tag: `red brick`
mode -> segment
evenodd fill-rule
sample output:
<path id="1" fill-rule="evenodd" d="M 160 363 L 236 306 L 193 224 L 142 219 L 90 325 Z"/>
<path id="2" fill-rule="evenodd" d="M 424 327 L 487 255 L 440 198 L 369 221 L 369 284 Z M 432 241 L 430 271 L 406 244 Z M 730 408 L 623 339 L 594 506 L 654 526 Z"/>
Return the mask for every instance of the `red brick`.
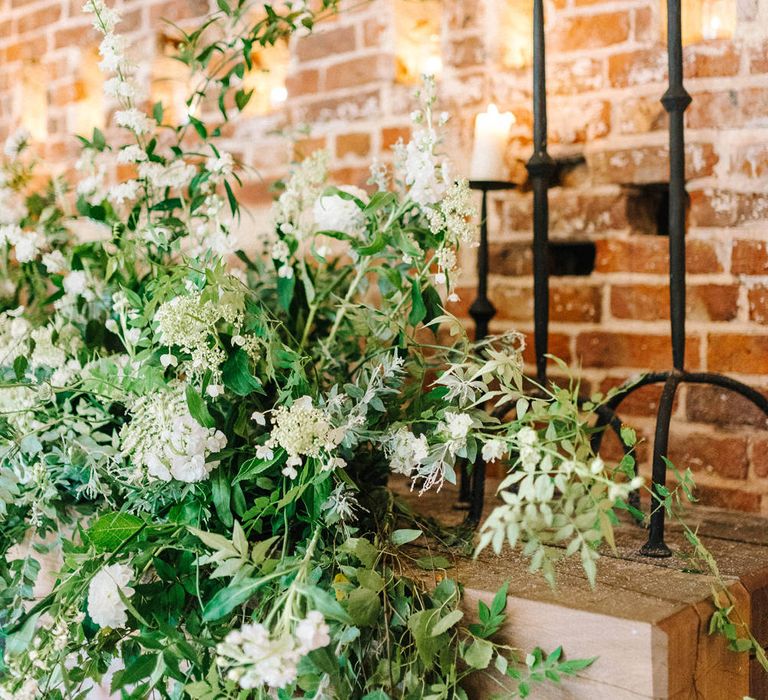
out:
<path id="1" fill-rule="evenodd" d="M 596 244 L 597 248 L 595 272 L 630 272 L 664 274 L 668 274 L 668 240 L 664 237 L 636 236 L 625 239 L 597 239 Z M 718 257 L 714 243 L 697 239 L 689 239 L 686 244 L 687 266 L 688 274 L 704 274 L 725 271 Z"/>
<path id="2" fill-rule="evenodd" d="M 626 134 L 644 133 L 668 129 L 668 114 L 657 97 L 640 96 L 642 97 L 630 97 L 617 105 L 618 116 L 615 120 L 616 127 L 621 133 Z"/>
<path id="3" fill-rule="evenodd" d="M 764 325 L 768 324 L 768 287 L 764 285 L 762 285 L 748 289 L 749 320 Z"/>
<path id="4" fill-rule="evenodd" d="M 319 71 L 316 69 L 305 69 L 288 75 L 286 82 L 286 88 L 290 97 L 296 97 L 319 92 Z"/>
<path id="5" fill-rule="evenodd" d="M 548 353 L 570 364 L 573 358 L 570 349 L 570 345 L 571 337 L 565 334 L 554 332 L 550 332 L 549 337 L 549 342 Z M 526 346 L 523 353 L 524 361 L 531 366 L 535 363 L 535 356 L 534 337 L 532 332 L 525 332 Z"/>
<path id="6" fill-rule="evenodd" d="M 330 172 L 330 177 L 331 181 L 337 184 L 350 185 L 356 186 L 362 188 L 366 188 L 370 177 L 370 172 L 369 168 L 359 168 L 350 167 L 346 168 L 336 168 Z"/>
<path id="7" fill-rule="evenodd" d="M 618 413 L 624 420 L 628 416 L 656 417 L 663 384 L 651 384 L 636 389 L 627 395 L 620 405 Z M 600 385 L 600 389 L 603 393 L 629 382 L 630 378 L 613 376 L 605 379 Z M 676 412 L 679 401 L 679 394 L 677 394 L 672 408 Z"/>
<path id="8" fill-rule="evenodd" d="M 744 397 L 732 391 L 709 385 L 690 384 L 686 386 L 686 416 L 689 421 L 707 423 L 723 427 L 737 427 L 746 425 L 765 429 L 768 424 L 765 414 L 753 403 Z"/>
<path id="9" fill-rule="evenodd" d="M 561 109 L 559 101 L 553 101 L 550 114 L 549 123 L 550 139 L 552 143 L 565 144 L 585 143 L 607 135 L 610 131 L 611 119 L 611 104 L 606 101 L 587 101 L 575 105 L 571 104 Z"/>
<path id="10" fill-rule="evenodd" d="M 666 51 L 659 47 L 652 49 L 645 49 L 611 55 L 608 60 L 608 72 L 610 84 L 615 87 L 625 87 L 637 85 L 645 85 L 651 83 L 662 83 L 666 81 L 667 73 L 667 62 Z"/>
<path id="11" fill-rule="evenodd" d="M 656 43 L 658 39 L 658 27 L 655 21 L 655 13 L 651 7 L 637 8 L 634 12 L 634 34 L 636 42 L 645 43 L 649 42 Z"/>
<path id="12" fill-rule="evenodd" d="M 750 73 L 768 73 L 768 41 L 764 41 L 762 46 L 752 49 L 750 57 Z"/>
<path id="13" fill-rule="evenodd" d="M 89 24 L 84 24 L 73 26 L 69 25 L 65 28 L 57 29 L 53 36 L 53 44 L 54 48 L 62 48 L 74 46 L 98 45 L 99 39 L 99 35 L 95 28 Z"/>
<path id="14" fill-rule="evenodd" d="M 382 150 L 390 150 L 399 140 L 405 143 L 410 139 L 411 133 L 411 129 L 408 127 L 389 127 L 381 129 L 381 146 Z"/>
<path id="15" fill-rule="evenodd" d="M 745 438 L 740 436 L 714 436 L 710 434 L 698 432 L 690 434 L 681 435 L 673 430 L 670 436 L 668 457 L 678 470 L 690 469 L 695 472 L 701 471 L 731 479 L 745 479 L 748 471 L 747 444 Z"/>
<path id="16" fill-rule="evenodd" d="M 326 90 L 331 90 L 375 83 L 394 76 L 394 65 L 391 54 L 377 54 L 370 56 L 365 56 L 333 64 L 326 69 L 324 86 Z"/>
<path id="17" fill-rule="evenodd" d="M 752 451 L 752 469 L 755 476 L 760 478 L 764 478 L 768 477 L 768 438 L 759 438 L 753 440 Z"/>
<path id="18" fill-rule="evenodd" d="M 581 57 L 571 60 L 560 60 L 550 66 L 547 78 L 547 89 L 552 94 L 568 94 L 581 93 L 600 89 L 605 87 L 605 60 L 600 58 Z M 553 60 L 559 59 L 556 55 Z"/>
<path id="19" fill-rule="evenodd" d="M 37 9 L 23 14 L 19 17 L 17 25 L 17 30 L 19 34 L 26 33 L 57 22 L 61 18 L 62 10 L 61 5 L 57 4 Z"/>
<path id="20" fill-rule="evenodd" d="M 338 98 L 322 97 L 298 106 L 294 111 L 296 120 L 309 123 L 325 122 L 335 120 L 343 119 L 347 121 L 365 117 L 372 117 L 380 114 L 381 105 L 380 90 L 375 89 L 371 90 L 359 90 L 353 94 Z"/>
<path id="21" fill-rule="evenodd" d="M 271 189 L 271 184 L 260 180 L 256 180 L 244 183 L 238 192 L 238 198 L 241 203 L 246 206 L 262 206 L 271 203 L 274 198 L 274 193 Z"/>
<path id="22" fill-rule="evenodd" d="M 669 152 L 666 146 L 647 146 L 616 150 L 595 152 L 587 155 L 587 162 L 596 182 L 603 183 L 636 184 L 669 181 Z M 686 145 L 686 174 L 689 179 L 712 176 L 714 167 L 719 161 L 711 143 Z"/>
<path id="23" fill-rule="evenodd" d="M 768 144 L 762 143 L 754 143 L 736 148 L 731 160 L 731 171 L 737 173 L 753 178 L 764 178 L 768 177 Z"/>
<path id="24" fill-rule="evenodd" d="M 697 226 L 730 227 L 755 221 L 768 220 L 768 194 L 761 192 L 738 192 L 727 190 L 709 190 L 705 192 L 697 191 L 691 193 L 691 205 L 690 216 L 692 225 Z"/>
<path id="25" fill-rule="evenodd" d="M 768 249 L 764 240 L 736 240 L 733 244 L 731 267 L 731 271 L 735 274 L 756 275 L 761 275 L 768 274 Z"/>
<path id="26" fill-rule="evenodd" d="M 557 53 L 587 49 L 601 48 L 625 42 L 629 39 L 630 18 L 628 12 L 612 12 L 608 13 L 562 17 L 552 29 L 548 31 L 548 42 L 551 46 L 553 53 Z"/>
<path id="27" fill-rule="evenodd" d="M 730 40 L 721 40 L 719 41 L 710 41 L 702 45 L 688 47 L 684 53 L 684 75 L 685 79 L 694 78 L 731 76 L 737 74 L 740 68 L 741 52 L 737 50 L 736 45 Z"/>
<path id="28" fill-rule="evenodd" d="M 493 243 L 489 243 L 489 269 L 492 274 L 515 276 L 531 275 L 532 270 L 532 250 L 530 242 L 502 243 Z"/>
<path id="29" fill-rule="evenodd" d="M 318 31 L 310 35 L 297 40 L 295 48 L 295 54 L 300 61 L 308 61 L 330 56 L 335 56 L 339 54 L 356 50 L 355 26 L 344 26 L 325 31 Z"/>
<path id="30" fill-rule="evenodd" d="M 549 303 L 550 319 L 555 322 L 599 322 L 601 318 L 601 286 L 586 284 L 580 280 L 578 284 L 571 285 L 557 284 L 551 286 Z"/>
<path id="31" fill-rule="evenodd" d="M 721 128 L 723 124 L 728 124 L 729 128 L 749 125 L 754 121 L 763 119 L 768 110 L 768 88 L 757 87 L 726 91 L 697 93 L 693 95 L 693 101 L 686 114 L 688 127 L 693 129 L 710 128 Z"/>
<path id="32" fill-rule="evenodd" d="M 387 22 L 379 18 L 367 20 L 364 24 L 363 40 L 366 47 L 379 46 L 383 46 L 388 36 L 387 32 L 388 28 Z"/>
<path id="33" fill-rule="evenodd" d="M 10 62 L 15 61 L 39 60 L 44 54 L 46 50 L 46 41 L 45 37 L 36 37 L 11 45 L 7 49 L 6 61 Z"/>
<path id="34" fill-rule="evenodd" d="M 446 52 L 445 60 L 448 65 L 454 66 L 460 68 L 483 65 L 487 57 L 485 43 L 481 36 L 473 35 L 469 35 L 450 42 Z"/>
<path id="35" fill-rule="evenodd" d="M 667 335 L 656 335 L 602 331 L 580 333 L 577 338 L 577 355 L 584 367 L 607 368 L 621 367 L 648 370 L 658 370 L 670 368 L 671 363 L 671 341 Z M 699 367 L 699 339 L 689 336 L 686 345 L 686 364 L 691 370 Z"/>
<path id="36" fill-rule="evenodd" d="M 722 372 L 734 372 L 746 374 L 768 374 L 768 335 L 750 335 L 738 333 L 722 333 L 708 335 L 708 348 L 707 365 L 710 370 Z"/>
<path id="37" fill-rule="evenodd" d="M 695 492 L 696 497 L 701 505 L 704 505 L 748 512 L 759 512 L 760 508 L 761 498 L 760 494 L 737 490 L 721 488 L 720 487 L 697 484 Z"/>
<path id="38" fill-rule="evenodd" d="M 634 320 L 665 320 L 669 318 L 669 288 L 664 285 L 635 284 L 612 286 L 610 300 L 612 315 L 618 318 Z M 687 319 L 699 321 L 729 321 L 736 317 L 738 309 L 738 295 L 739 289 L 737 285 L 722 285 L 713 284 L 688 286 L 686 300 Z"/>
<path id="39" fill-rule="evenodd" d="M 531 287 L 521 286 L 495 285 L 490 291 L 489 296 L 497 310 L 496 318 L 500 320 L 508 320 L 518 322 L 530 322 L 533 316 L 533 295 Z M 474 299 L 475 293 L 470 297 Z"/>
<path id="40" fill-rule="evenodd" d="M 168 21 L 176 23 L 195 18 L 204 18 L 210 11 L 210 7 L 207 0 L 191 0 L 181 3 L 174 0 L 170 0 L 154 5 L 150 5 L 150 15 L 149 13 L 150 26 L 160 26 L 164 21 Z"/>
<path id="41" fill-rule="evenodd" d="M 348 155 L 363 157 L 367 156 L 370 151 L 371 143 L 371 139 L 369 133 L 352 133 L 350 134 L 344 134 L 336 136 L 336 153 L 338 158 L 343 158 Z"/>
<path id="42" fill-rule="evenodd" d="M 327 139 L 324 137 L 318 137 L 314 138 L 307 138 L 296 141 L 293 148 L 293 158 L 296 160 L 301 161 L 316 151 L 326 149 L 327 147 Z"/>

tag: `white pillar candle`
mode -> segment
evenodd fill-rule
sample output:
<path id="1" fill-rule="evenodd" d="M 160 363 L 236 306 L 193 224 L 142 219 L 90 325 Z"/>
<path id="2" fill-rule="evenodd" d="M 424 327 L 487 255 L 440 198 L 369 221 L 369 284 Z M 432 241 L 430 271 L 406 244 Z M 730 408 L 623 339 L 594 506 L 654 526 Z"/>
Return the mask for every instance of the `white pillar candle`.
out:
<path id="1" fill-rule="evenodd" d="M 474 142 L 470 172 L 470 180 L 504 180 L 507 175 L 504 159 L 504 154 L 508 141 L 510 128 L 514 121 L 514 116 L 511 112 L 500 113 L 494 104 L 489 104 L 487 112 L 478 114 L 475 121 Z"/>

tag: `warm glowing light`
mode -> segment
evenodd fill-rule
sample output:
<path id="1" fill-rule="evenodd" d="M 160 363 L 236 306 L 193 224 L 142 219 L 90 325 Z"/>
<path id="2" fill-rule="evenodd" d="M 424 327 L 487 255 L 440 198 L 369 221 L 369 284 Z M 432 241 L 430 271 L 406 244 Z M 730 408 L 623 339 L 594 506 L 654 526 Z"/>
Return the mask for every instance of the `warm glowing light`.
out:
<path id="1" fill-rule="evenodd" d="M 682 0 L 682 38 L 684 46 L 706 41 L 729 38 L 734 36 L 737 19 L 737 3 L 732 0 Z M 667 28 L 667 15 L 666 0 L 660 0 L 660 10 L 662 21 L 662 37 L 666 42 Z"/>
<path id="2" fill-rule="evenodd" d="M 272 105 L 276 106 L 286 102 L 288 96 L 288 92 L 286 87 L 281 85 L 282 86 L 276 86 L 271 88 L 270 95 L 270 100 Z"/>
<path id="3" fill-rule="evenodd" d="M 441 38 L 442 4 L 439 0 L 423 0 L 416 2 L 409 0 L 395 0 L 395 35 L 396 81 L 402 84 L 418 84 L 423 74 L 439 76 L 443 70 Z"/>
<path id="4" fill-rule="evenodd" d="M 45 71 L 39 62 L 31 62 L 22 68 L 20 80 L 17 84 L 15 111 L 20 116 L 20 125 L 28 130 L 33 140 L 38 141 L 44 141 L 48 135 L 48 98 L 47 93 L 48 79 Z"/>
<path id="5" fill-rule="evenodd" d="M 437 76 L 441 74 L 443 67 L 442 58 L 438 55 L 432 55 L 425 60 L 422 72 L 428 75 Z"/>

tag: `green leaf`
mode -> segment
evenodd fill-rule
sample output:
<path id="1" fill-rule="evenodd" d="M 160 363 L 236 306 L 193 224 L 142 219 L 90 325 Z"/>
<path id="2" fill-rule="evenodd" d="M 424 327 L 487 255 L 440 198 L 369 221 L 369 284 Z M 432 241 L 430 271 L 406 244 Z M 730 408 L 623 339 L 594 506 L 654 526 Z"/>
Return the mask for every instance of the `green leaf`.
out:
<path id="1" fill-rule="evenodd" d="M 235 478 L 233 483 L 238 483 L 242 481 L 250 480 L 266 471 L 283 457 L 285 453 L 283 449 L 279 448 L 274 451 L 273 459 L 265 460 L 255 457 L 243 463 L 238 474 Z"/>
<path id="2" fill-rule="evenodd" d="M 230 505 L 230 497 L 231 489 L 229 480 L 224 468 L 219 467 L 216 471 L 212 480 L 212 497 L 218 516 L 227 527 L 233 527 L 234 520 Z"/>
<path id="3" fill-rule="evenodd" d="M 444 557 L 440 556 L 427 556 L 416 560 L 416 563 L 419 568 L 426 570 L 445 569 L 452 568 L 452 565 L 450 561 Z"/>
<path id="4" fill-rule="evenodd" d="M 190 413 L 197 422 L 204 427 L 209 428 L 215 427 L 215 422 L 208 410 L 206 403 L 202 397 L 191 385 L 187 385 L 185 391 L 187 403 Z"/>
<path id="5" fill-rule="evenodd" d="M 358 569 L 357 575 L 360 585 L 375 592 L 377 594 L 382 591 L 385 585 L 385 580 L 378 572 L 367 569 Z"/>
<path id="6" fill-rule="evenodd" d="M 254 90 L 245 91 L 240 89 L 235 92 L 235 102 L 238 110 L 241 111 L 243 110 L 250 100 L 253 94 Z"/>
<path id="7" fill-rule="evenodd" d="M 89 538 L 96 548 L 106 551 L 115 551 L 127 540 L 133 536 L 145 526 L 144 521 L 133 515 L 121 512 L 106 513 L 96 520 L 88 531 Z"/>
<path id="8" fill-rule="evenodd" d="M 411 615 L 408 619 L 407 625 L 416 645 L 417 651 L 427 670 L 429 670 L 433 667 L 435 662 L 443 645 L 445 638 L 437 637 L 433 637 L 431 634 L 433 624 L 437 619 L 437 611 L 433 610 L 422 610 Z"/>
<path id="9" fill-rule="evenodd" d="M 266 576 L 258 579 L 248 578 L 242 579 L 223 589 L 220 589 L 206 605 L 203 614 L 204 621 L 209 622 L 218 620 L 228 614 L 235 608 L 245 603 L 255 594 L 257 590 L 269 580 Z"/>
<path id="10" fill-rule="evenodd" d="M 400 529 L 392 532 L 391 536 L 391 540 L 394 545 L 399 546 L 409 543 L 415 540 L 424 533 L 418 529 Z"/>
<path id="11" fill-rule="evenodd" d="M 138 657 L 127 666 L 124 670 L 116 672 L 112 680 L 111 689 L 113 693 L 123 688 L 128 685 L 134 684 L 143 679 L 151 676 L 157 665 L 159 658 L 158 654 L 143 654 Z"/>
<path id="12" fill-rule="evenodd" d="M 368 588 L 357 588 L 349 593 L 347 606 L 349 614 L 352 618 L 355 625 L 363 627 L 375 625 L 378 621 L 381 609 L 381 602 L 378 594 Z"/>
<path id="13" fill-rule="evenodd" d="M 352 617 L 329 592 L 314 586 L 298 586 L 297 590 L 312 603 L 311 608 L 323 614 L 326 619 L 334 620 L 342 623 L 346 625 L 350 625 L 354 624 Z"/>
<path id="14" fill-rule="evenodd" d="M 493 643 L 480 639 L 476 639 L 469 647 L 464 654 L 464 661 L 473 668 L 478 669 L 483 669 L 487 668 L 491 661 L 494 651 Z"/>
<path id="15" fill-rule="evenodd" d="M 23 378 L 29 363 L 26 357 L 22 356 L 18 356 L 13 363 L 13 368 L 15 376 L 17 381 L 21 381 Z"/>
<path id="16" fill-rule="evenodd" d="M 278 297 L 280 305 L 283 309 L 288 310 L 292 301 L 295 287 L 295 277 L 289 277 L 291 278 L 278 277 L 277 283 Z"/>
<path id="17" fill-rule="evenodd" d="M 418 325 L 426 316 L 427 311 L 422 294 L 419 280 L 414 280 L 411 287 L 411 310 L 408 319 L 408 323 L 413 326 Z"/>
<path id="18" fill-rule="evenodd" d="M 563 662 L 557 665 L 557 669 L 562 673 L 568 675 L 573 675 L 582 670 L 592 665 L 597 659 L 596 657 L 585 659 L 576 659 Z"/>
<path id="19" fill-rule="evenodd" d="M 158 124 L 162 124 L 164 115 L 164 108 L 162 102 L 158 101 L 153 106 L 152 112 L 155 120 Z"/>
<path id="20" fill-rule="evenodd" d="M 437 636 L 445 632 L 459 622 L 463 617 L 464 613 L 460 610 L 457 609 L 452 611 L 438 621 L 432 629 L 431 636 Z"/>
<path id="21" fill-rule="evenodd" d="M 626 425 L 622 425 L 620 429 L 620 434 L 622 442 L 628 447 L 632 447 L 636 444 L 637 440 L 636 431 L 631 427 Z"/>
<path id="22" fill-rule="evenodd" d="M 251 375 L 249 367 L 249 359 L 247 353 L 240 347 L 235 353 L 231 355 L 222 367 L 222 380 L 225 386 L 239 396 L 247 396 L 253 392 L 261 389 L 261 382 L 256 378 Z"/>

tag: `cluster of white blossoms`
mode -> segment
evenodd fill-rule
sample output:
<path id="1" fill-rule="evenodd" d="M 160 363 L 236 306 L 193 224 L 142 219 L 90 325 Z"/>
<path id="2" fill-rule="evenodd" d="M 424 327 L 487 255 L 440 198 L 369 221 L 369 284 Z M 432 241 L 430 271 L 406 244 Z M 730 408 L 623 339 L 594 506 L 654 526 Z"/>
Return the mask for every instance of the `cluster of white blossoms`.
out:
<path id="1" fill-rule="evenodd" d="M 429 454 L 429 446 L 426 436 L 422 435 L 417 437 L 406 427 L 402 427 L 388 437 L 384 444 L 385 453 L 389 460 L 391 470 L 395 473 L 411 476 L 416 469 L 425 463 Z"/>
<path id="2" fill-rule="evenodd" d="M 330 456 L 344 438 L 344 430 L 333 426 L 329 415 L 323 410 L 313 405 L 312 396 L 303 396 L 292 403 L 290 407 L 280 406 L 273 411 L 272 418 L 273 426 L 269 438 L 263 446 L 257 450 L 257 456 L 269 458 L 273 457 L 273 450 L 280 446 L 289 455 L 282 473 L 289 478 L 294 479 L 298 476 L 297 467 L 302 466 L 305 457 L 323 459 L 323 468 L 332 469 L 347 466 L 343 459 Z"/>
<path id="3" fill-rule="evenodd" d="M 313 234 L 315 228 L 314 205 L 322 193 L 327 177 L 328 152 L 317 151 L 293 167 L 290 176 L 285 184 L 285 188 L 273 206 L 273 219 L 275 228 L 285 235 L 291 235 L 299 241 Z"/>
<path id="4" fill-rule="evenodd" d="M 0 245 L 7 245 L 14 249 L 16 260 L 20 263 L 25 263 L 30 262 L 38 258 L 46 243 L 45 237 L 39 232 L 35 230 L 29 230 L 23 229 L 16 224 L 5 224 L 0 227 Z"/>
<path id="5" fill-rule="evenodd" d="M 80 157 L 75 164 L 75 169 L 80 174 L 76 188 L 76 193 L 88 203 L 94 205 L 101 203 L 107 196 L 106 182 L 108 171 L 108 158 L 105 152 L 100 152 L 94 149 L 84 149 Z"/>
<path id="6" fill-rule="evenodd" d="M 151 480 L 169 481 L 173 479 L 183 482 L 192 483 L 205 480 L 219 462 L 208 462 L 209 456 L 224 449 L 227 443 L 226 436 L 218 430 L 201 426 L 192 416 L 189 411 L 183 386 L 179 385 L 172 390 L 140 398 L 130 407 L 131 420 L 121 430 L 119 435 L 121 455 L 135 469 L 128 477 L 137 482 L 147 478 Z"/>
<path id="7" fill-rule="evenodd" d="M 30 135 L 26 129 L 20 129 L 10 135 L 4 143 L 4 153 L 6 157 L 0 170 L 0 226 L 17 223 L 26 216 L 27 210 L 24 198 L 18 190 L 16 176 L 21 166 L 20 163 L 22 154 L 26 150 Z"/>
<path id="8" fill-rule="evenodd" d="M 331 641 L 328 627 L 321 613 L 311 610 L 302 621 L 298 622 L 292 635 L 287 632 L 273 638 L 266 627 L 257 623 L 246 623 L 240 629 L 230 632 L 217 647 L 217 665 L 226 671 L 226 678 L 237 683 L 242 689 L 251 690 L 266 686 L 271 689 L 283 689 L 295 682 L 298 674 L 298 665 L 302 657 L 314 650 L 327 646 Z"/>
<path id="9" fill-rule="evenodd" d="M 338 231 L 354 237 L 359 237 L 365 232 L 366 220 L 364 213 L 355 201 L 343 197 L 338 194 L 330 194 L 319 197 L 314 204 L 313 211 L 316 226 L 318 231 Z M 365 205 L 368 201 L 368 194 L 360 188 L 352 186 L 343 186 L 338 189 L 358 199 Z"/>
<path id="10" fill-rule="evenodd" d="M 155 315 L 160 342 L 170 347 L 175 346 L 190 355 L 189 369 L 194 376 L 198 376 L 209 370 L 213 374 L 215 386 L 220 376 L 220 366 L 226 360 L 227 354 L 218 342 L 217 325 L 223 323 L 233 326 L 233 335 L 239 336 L 243 318 L 241 308 L 233 303 L 225 302 L 203 301 L 200 292 L 176 297 L 160 306 Z M 168 361 L 175 365 L 175 358 L 168 353 Z"/>
<path id="11" fill-rule="evenodd" d="M 0 313 L 0 366 L 12 366 L 15 360 L 20 357 L 28 354 L 31 325 L 22 315 L 24 308 L 20 307 L 14 310 Z"/>
<path id="12" fill-rule="evenodd" d="M 123 564 L 115 563 L 102 568 L 91 580 L 88 591 L 87 608 L 88 614 L 95 624 L 103 628 L 107 627 L 117 629 L 124 627 L 127 623 L 127 608 L 120 595 L 129 598 L 133 596 L 134 590 L 129 585 L 134 576 L 134 572 L 131 567 Z"/>

